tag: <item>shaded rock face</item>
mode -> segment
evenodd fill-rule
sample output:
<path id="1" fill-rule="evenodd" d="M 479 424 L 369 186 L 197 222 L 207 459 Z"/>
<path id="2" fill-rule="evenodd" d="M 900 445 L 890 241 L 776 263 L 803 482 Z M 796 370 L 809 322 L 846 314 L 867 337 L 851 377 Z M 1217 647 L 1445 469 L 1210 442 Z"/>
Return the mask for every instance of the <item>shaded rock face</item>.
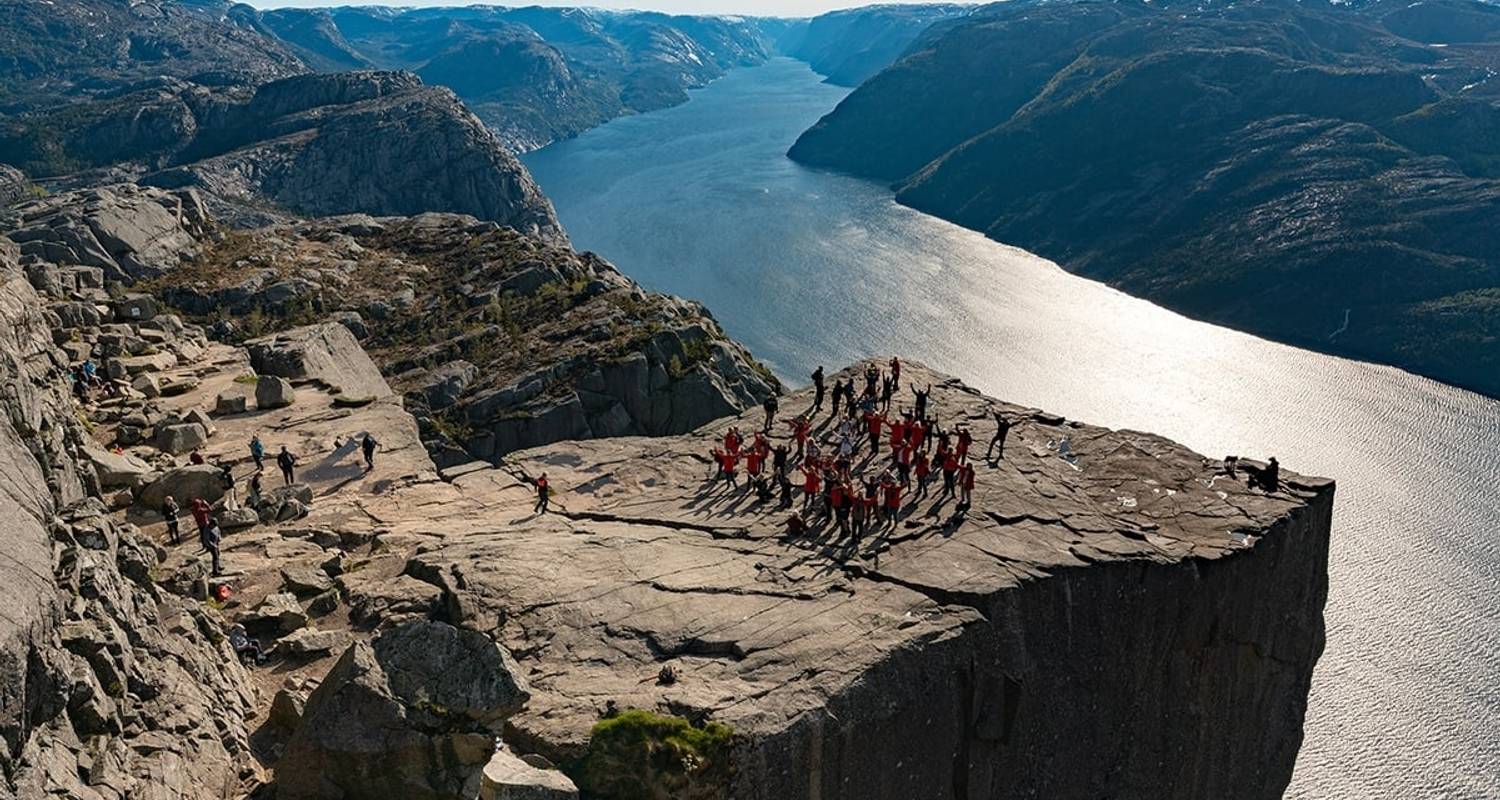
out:
<path id="1" fill-rule="evenodd" d="M 386 397 L 392 393 L 385 380 L 347 328 L 337 323 L 325 323 L 301 328 L 246 343 L 251 363 L 258 375 L 275 376 L 290 380 L 317 380 L 335 392 L 354 397 Z"/>
<path id="2" fill-rule="evenodd" d="M 914 5 L 876 5 L 833 11 L 796 24 L 778 37 L 777 46 L 783 52 L 807 63 L 816 71 L 826 76 L 830 83 L 846 86 L 856 86 L 900 58 L 915 40 L 934 23 L 967 14 L 973 7 L 951 4 L 933 3 Z"/>
<path id="3" fill-rule="evenodd" d="M 1281 4 L 1185 9 L 1139 4 L 1056 3 L 990 6 L 927 30 L 902 60 L 871 78 L 799 138 L 788 154 L 796 160 L 895 182 L 898 201 L 1056 260 L 1065 267 L 1199 318 L 1327 352 L 1379 361 L 1491 394 L 1500 393 L 1500 346 L 1493 323 L 1500 289 L 1500 241 L 1489 222 L 1500 210 L 1497 97 L 1487 48 L 1432 48 L 1420 39 L 1433 21 L 1495 16 L 1480 3 L 1421 4 L 1408 13 L 1384 4 L 1327 5 Z M 1428 21 L 1413 29 L 1402 23 L 1413 13 Z"/>
<path id="4" fill-rule="evenodd" d="M 13 205 L 31 196 L 31 185 L 24 174 L 19 170 L 4 164 L 0 164 L 0 209 Z"/>
<path id="5" fill-rule="evenodd" d="M 153 545 L 133 527 L 111 521 L 93 493 L 95 480 L 82 448 L 87 441 L 67 391 L 64 356 L 52 347 L 41 302 L 20 271 L 16 246 L 0 237 L 0 417 L 0 528 L 5 531 L 4 558 L 0 558 L 0 600 L 7 610 L 0 618 L 0 796 L 154 797 L 216 798 L 238 793 L 241 775 L 251 769 L 245 720 L 253 702 L 241 670 L 212 623 L 198 608 L 158 591 L 150 577 L 158 557 Z"/>
<path id="6" fill-rule="evenodd" d="M 358 642 L 350 646 L 306 702 L 300 721 L 275 769 L 278 798 L 430 798 L 436 800 L 464 796 L 492 755 L 501 723 L 528 699 L 524 682 L 507 653 L 484 634 L 430 621 L 411 621 L 387 630 L 370 643 Z"/>

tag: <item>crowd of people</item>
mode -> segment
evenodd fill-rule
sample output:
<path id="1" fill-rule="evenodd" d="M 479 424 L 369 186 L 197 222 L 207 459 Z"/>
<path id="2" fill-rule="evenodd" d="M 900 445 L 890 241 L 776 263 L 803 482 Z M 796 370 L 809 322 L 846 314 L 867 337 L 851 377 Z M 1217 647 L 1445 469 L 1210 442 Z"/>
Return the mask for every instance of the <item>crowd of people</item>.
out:
<path id="1" fill-rule="evenodd" d="M 731 426 L 711 452 L 712 477 L 738 489 L 743 469 L 747 488 L 763 503 L 778 499 L 780 508 L 793 509 L 787 520 L 787 535 L 798 536 L 831 520 L 842 536 L 860 537 L 881 526 L 893 526 L 910 512 L 915 503 L 935 493 L 938 500 L 954 498 L 961 513 L 971 507 L 976 474 L 973 431 L 962 422 L 946 428 L 931 411 L 931 386 L 909 386 L 910 406 L 902 405 L 901 361 L 893 357 L 884 368 L 873 362 L 866 366 L 862 378 L 836 379 L 830 391 L 821 366 L 811 376 L 814 395 L 811 410 L 784 421 L 787 439 L 773 443 L 780 403 L 774 395 L 763 403 L 763 426 L 748 437 L 736 426 Z M 995 414 L 997 428 L 985 458 L 1003 458 L 1005 441 L 1012 423 L 998 410 Z M 827 418 L 813 428 L 826 404 L 830 407 Z M 800 504 L 794 498 L 800 488 Z"/>

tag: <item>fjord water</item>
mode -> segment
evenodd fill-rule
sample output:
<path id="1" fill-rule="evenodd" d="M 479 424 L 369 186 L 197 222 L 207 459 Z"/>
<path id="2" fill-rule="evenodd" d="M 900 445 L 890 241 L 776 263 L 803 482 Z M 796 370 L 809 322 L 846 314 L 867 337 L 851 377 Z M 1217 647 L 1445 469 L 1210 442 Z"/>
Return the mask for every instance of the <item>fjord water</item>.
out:
<path id="1" fill-rule="evenodd" d="M 732 72 L 677 108 L 619 120 L 525 158 L 579 248 L 597 251 L 648 288 L 704 301 L 727 330 L 790 382 L 800 384 L 818 363 L 834 369 L 867 355 L 899 353 L 960 377 L 991 395 L 1107 426 L 1155 431 L 1209 455 L 1277 456 L 1288 469 L 1338 479 L 1328 609 L 1328 647 L 1316 671 L 1304 745 L 1288 798 L 1498 798 L 1500 788 L 1500 403 L 1399 371 L 1316 354 L 1193 321 L 1061 270 L 1048 261 L 898 205 L 883 185 L 806 169 L 783 157 L 796 136 L 834 106 L 848 90 L 824 84 L 802 63 L 780 58 L 764 66 Z"/>

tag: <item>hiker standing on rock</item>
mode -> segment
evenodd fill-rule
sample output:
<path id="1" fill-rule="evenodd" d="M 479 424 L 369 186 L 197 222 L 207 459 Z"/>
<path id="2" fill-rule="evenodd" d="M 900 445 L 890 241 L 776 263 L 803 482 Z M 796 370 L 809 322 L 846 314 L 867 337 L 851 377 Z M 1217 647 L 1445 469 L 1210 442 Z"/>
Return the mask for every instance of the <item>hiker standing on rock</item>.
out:
<path id="1" fill-rule="evenodd" d="M 815 400 L 812 412 L 814 414 L 818 413 L 822 408 L 826 390 L 824 376 L 824 369 L 820 364 L 811 375 L 815 390 Z"/>
<path id="2" fill-rule="evenodd" d="M 207 501 L 200 497 L 193 499 L 190 503 L 189 508 L 199 532 L 200 539 L 203 538 L 211 522 L 211 508 Z"/>
<path id="3" fill-rule="evenodd" d="M 835 419 L 839 416 L 840 404 L 844 391 L 844 382 L 840 379 L 836 379 L 835 383 L 832 390 L 832 402 L 830 416 Z"/>
<path id="4" fill-rule="evenodd" d="M 217 576 L 221 575 L 220 552 L 220 546 L 222 535 L 217 523 L 211 521 L 208 527 L 203 533 L 201 538 L 204 550 L 211 554 L 212 564 L 212 575 Z"/>
<path id="5" fill-rule="evenodd" d="M 1012 424 L 1001 411 L 993 411 L 993 415 L 996 425 L 996 431 L 986 450 L 986 460 L 991 460 L 991 451 L 998 450 L 994 458 L 998 460 L 1004 459 L 1003 452 L 1005 443 Z"/>
<path id="6" fill-rule="evenodd" d="M 776 395 L 772 394 L 765 399 L 762 404 L 765 414 L 765 418 L 763 427 L 763 431 L 767 433 L 771 432 L 775 417 L 779 409 L 779 400 Z"/>
<path id="7" fill-rule="evenodd" d="M 543 514 L 548 511 L 549 501 L 549 487 L 548 480 L 544 472 L 534 482 L 537 493 L 537 499 L 534 509 L 534 513 Z"/>
<path id="8" fill-rule="evenodd" d="M 225 490 L 228 499 L 226 503 L 226 508 L 234 508 L 238 505 L 237 498 L 236 482 L 232 470 L 232 465 L 226 463 L 221 466 L 221 483 Z"/>
<path id="9" fill-rule="evenodd" d="M 294 468 L 297 462 L 297 458 L 283 444 L 276 459 L 284 480 L 284 485 L 290 486 L 294 481 Z"/>
<path id="10" fill-rule="evenodd" d="M 889 363 L 890 377 L 893 389 L 899 389 L 899 385 L 901 369 L 901 363 L 898 356 L 893 356 Z"/>
<path id="11" fill-rule="evenodd" d="M 379 444 L 372 435 L 367 432 L 364 436 L 361 446 L 367 472 L 374 470 L 374 455 Z"/>
<path id="12" fill-rule="evenodd" d="M 250 452 L 258 472 L 264 469 L 265 448 L 258 435 L 253 435 L 249 445 Z"/>
<path id="13" fill-rule="evenodd" d="M 925 419 L 928 404 L 931 391 L 931 384 L 928 384 L 925 390 L 919 390 L 914 386 L 910 387 L 915 397 L 914 414 L 918 419 Z"/>
<path id="14" fill-rule="evenodd" d="M 166 528 L 172 544 L 179 544 L 180 540 L 178 514 L 179 506 L 173 497 L 169 495 L 163 499 L 161 513 L 166 523 Z"/>
<path id="15" fill-rule="evenodd" d="M 965 462 L 960 469 L 958 478 L 960 486 L 960 507 L 967 509 L 972 506 L 972 494 L 975 483 L 975 471 L 972 462 Z"/>
<path id="16" fill-rule="evenodd" d="M 248 483 L 247 500 L 247 504 L 253 508 L 259 505 L 262 493 L 261 472 L 257 470 L 250 478 Z"/>

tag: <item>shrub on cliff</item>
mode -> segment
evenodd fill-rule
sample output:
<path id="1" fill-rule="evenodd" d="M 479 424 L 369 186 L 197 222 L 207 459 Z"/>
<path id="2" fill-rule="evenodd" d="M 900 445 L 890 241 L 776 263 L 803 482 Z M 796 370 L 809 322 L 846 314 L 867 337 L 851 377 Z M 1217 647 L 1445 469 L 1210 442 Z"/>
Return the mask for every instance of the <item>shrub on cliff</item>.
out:
<path id="1" fill-rule="evenodd" d="M 707 800 L 723 797 L 730 775 L 730 747 L 733 736 L 731 729 L 721 724 L 711 722 L 700 728 L 681 718 L 632 709 L 596 723 L 592 731 L 588 753 L 568 772 L 587 797 L 615 800 Z"/>

